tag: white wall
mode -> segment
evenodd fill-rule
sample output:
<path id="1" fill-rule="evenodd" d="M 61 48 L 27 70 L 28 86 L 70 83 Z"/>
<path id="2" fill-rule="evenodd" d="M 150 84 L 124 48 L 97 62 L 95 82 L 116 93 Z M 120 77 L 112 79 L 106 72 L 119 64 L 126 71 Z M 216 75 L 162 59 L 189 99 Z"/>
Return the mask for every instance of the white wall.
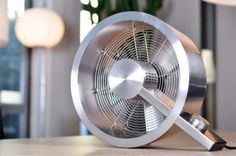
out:
<path id="1" fill-rule="evenodd" d="M 236 130 L 236 19 L 236 7 L 218 6 L 217 9 L 217 26 L 216 24 L 217 32 L 217 86 L 217 125 L 220 130 Z"/>
<path id="2" fill-rule="evenodd" d="M 200 44 L 200 1 L 198 0 L 164 0 L 164 5 L 160 12 L 158 13 L 158 17 L 165 21 L 167 23 L 185 34 L 194 41 L 194 42 L 199 48 Z"/>

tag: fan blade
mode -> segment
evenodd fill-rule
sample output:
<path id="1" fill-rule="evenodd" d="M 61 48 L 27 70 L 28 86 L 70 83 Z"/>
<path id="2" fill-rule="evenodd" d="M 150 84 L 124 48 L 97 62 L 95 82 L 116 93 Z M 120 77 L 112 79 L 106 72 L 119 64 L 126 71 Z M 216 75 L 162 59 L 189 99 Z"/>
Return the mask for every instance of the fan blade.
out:
<path id="1" fill-rule="evenodd" d="M 146 131 L 148 132 L 154 130 L 162 123 L 165 118 L 165 116 L 158 110 L 152 105 L 149 103 L 145 101 L 144 104 L 144 113 L 145 119 Z"/>
<path id="2" fill-rule="evenodd" d="M 169 107 L 169 108 L 173 108 L 174 106 L 174 101 L 168 96 L 161 91 L 159 90 L 158 90 L 154 93 L 155 97 L 158 97 L 161 101 L 165 103 L 165 105 Z"/>
<path id="3" fill-rule="evenodd" d="M 162 49 L 159 53 L 156 54 L 155 58 L 153 58 L 152 63 L 158 62 L 158 65 L 163 69 L 164 69 L 165 74 L 166 73 L 168 73 L 177 66 L 178 66 L 178 62 L 176 58 L 176 55 L 173 54 L 173 51 L 169 50 L 168 49 L 172 48 L 168 46 L 163 47 L 166 49 Z"/>
<path id="4" fill-rule="evenodd" d="M 146 133 L 145 117 L 144 112 L 144 105 L 140 102 L 133 110 L 130 114 L 127 120 L 127 125 L 126 125 L 128 130 L 138 133 Z"/>

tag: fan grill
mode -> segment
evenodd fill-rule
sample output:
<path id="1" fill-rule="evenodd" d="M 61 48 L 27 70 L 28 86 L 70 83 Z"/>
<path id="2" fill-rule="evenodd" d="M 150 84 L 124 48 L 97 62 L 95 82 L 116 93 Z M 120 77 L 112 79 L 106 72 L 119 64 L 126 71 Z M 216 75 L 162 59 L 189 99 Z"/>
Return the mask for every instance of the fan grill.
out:
<path id="1" fill-rule="evenodd" d="M 172 46 L 163 34 L 156 29 L 145 28 L 145 26 L 141 28 L 136 28 L 134 22 L 131 22 L 131 27 L 117 36 L 107 45 L 105 49 L 100 50 L 100 56 L 95 71 L 94 82 L 94 86 L 96 89 L 96 98 L 99 109 L 105 116 L 108 129 L 103 131 L 117 137 L 130 138 L 143 135 L 150 131 L 155 130 L 162 123 L 165 118 L 166 117 L 150 104 L 142 98 L 138 96 L 132 99 L 125 100 L 118 97 L 110 91 L 108 81 L 108 73 L 114 63 L 118 60 L 126 58 L 146 62 L 153 65 L 157 72 L 157 76 L 151 79 L 152 80 L 158 82 L 158 88 L 151 90 L 156 96 L 164 95 L 175 102 L 177 94 L 179 81 L 179 68 L 176 56 Z"/>

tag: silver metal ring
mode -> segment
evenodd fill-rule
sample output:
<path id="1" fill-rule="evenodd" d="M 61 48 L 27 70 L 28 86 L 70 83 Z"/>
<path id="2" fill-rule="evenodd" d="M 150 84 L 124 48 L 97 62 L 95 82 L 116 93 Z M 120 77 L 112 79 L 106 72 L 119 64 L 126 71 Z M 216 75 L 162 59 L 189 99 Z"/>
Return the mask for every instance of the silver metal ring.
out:
<path id="1" fill-rule="evenodd" d="M 93 30 L 89 33 L 81 44 L 76 54 L 73 65 L 71 73 L 71 92 L 75 108 L 79 116 L 82 121 L 88 128 L 91 132 L 93 134 L 105 142 L 115 146 L 122 147 L 136 147 L 144 145 L 150 143 L 154 141 L 164 134 L 168 129 L 170 129 L 181 112 L 184 106 L 188 91 L 189 83 L 189 66 L 186 54 L 182 44 L 176 35 L 173 31 L 167 24 L 155 17 L 151 15 L 145 13 L 139 12 L 123 12 L 109 17 L 97 24 Z M 90 119 L 83 105 L 85 104 L 84 97 L 85 95 L 89 96 L 89 93 L 83 93 L 85 90 L 81 90 L 80 77 L 80 64 L 87 48 L 90 43 L 98 33 L 102 31 L 106 27 L 113 24 L 123 21 L 127 21 L 129 20 L 138 21 L 146 23 L 154 27 L 160 31 L 165 35 L 167 39 L 172 45 L 176 54 L 177 59 L 179 64 L 180 73 L 179 82 L 179 87 L 175 104 L 170 114 L 160 125 L 157 129 L 139 137 L 133 138 L 120 138 L 109 135 L 97 127 Z"/>

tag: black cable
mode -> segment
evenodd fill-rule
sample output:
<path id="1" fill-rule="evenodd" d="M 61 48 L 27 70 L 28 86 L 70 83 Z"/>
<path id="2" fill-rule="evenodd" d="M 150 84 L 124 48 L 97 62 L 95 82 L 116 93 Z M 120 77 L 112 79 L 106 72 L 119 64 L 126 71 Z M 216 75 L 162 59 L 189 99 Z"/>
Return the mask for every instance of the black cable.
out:
<path id="1" fill-rule="evenodd" d="M 225 145 L 225 148 L 228 149 L 232 150 L 236 150 L 236 146 L 231 146 Z"/>

